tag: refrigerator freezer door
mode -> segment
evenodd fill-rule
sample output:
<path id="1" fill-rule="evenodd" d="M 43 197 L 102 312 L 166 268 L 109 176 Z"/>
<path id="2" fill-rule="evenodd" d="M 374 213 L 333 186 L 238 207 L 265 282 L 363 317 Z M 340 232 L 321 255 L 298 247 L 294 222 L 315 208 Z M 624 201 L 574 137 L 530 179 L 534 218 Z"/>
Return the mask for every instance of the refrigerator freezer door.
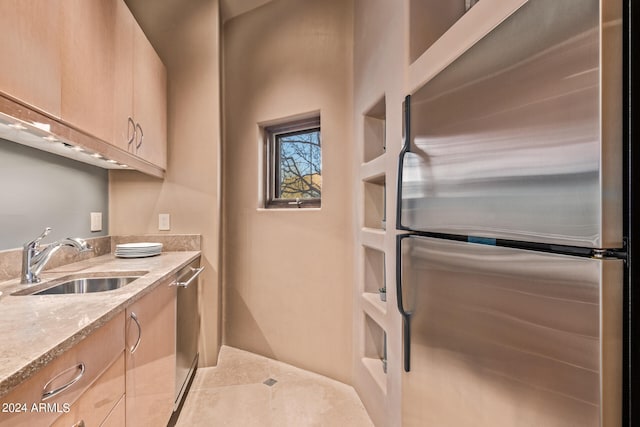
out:
<path id="1" fill-rule="evenodd" d="M 622 38 L 620 1 L 611 0 L 530 0 L 456 60 L 410 96 L 407 147 L 402 174 L 400 226 L 405 229 L 597 248 L 622 247 Z"/>
<path id="2" fill-rule="evenodd" d="M 402 261 L 402 289 L 405 310 L 411 312 L 411 370 L 403 375 L 403 426 L 546 426 L 621 426 L 622 354 L 622 299 L 623 265 L 622 260 L 601 260 L 420 237 L 407 237 L 401 239 Z"/>

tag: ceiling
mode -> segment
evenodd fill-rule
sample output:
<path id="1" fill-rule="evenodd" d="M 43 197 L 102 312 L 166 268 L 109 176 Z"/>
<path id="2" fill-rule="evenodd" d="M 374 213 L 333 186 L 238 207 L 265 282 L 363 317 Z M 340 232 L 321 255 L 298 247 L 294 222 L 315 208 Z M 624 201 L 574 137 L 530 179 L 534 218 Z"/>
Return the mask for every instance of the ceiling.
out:
<path id="1" fill-rule="evenodd" d="M 190 21 L 193 16 L 197 16 L 201 10 L 209 11 L 211 4 L 217 0 L 124 0 L 154 47 L 165 63 L 169 59 L 170 51 L 168 46 L 172 44 L 172 39 L 176 33 L 175 29 L 184 25 Z M 221 23 L 259 7 L 274 0 L 218 0 L 220 5 Z"/>
<path id="2" fill-rule="evenodd" d="M 154 34 L 175 23 L 175 18 L 183 15 L 188 11 L 199 7 L 200 4 L 214 1 L 216 0 L 158 0 L 151 2 L 147 0 L 124 0 L 146 33 L 150 34 L 152 39 Z M 236 16 L 240 15 L 272 1 L 273 0 L 219 0 L 220 4 L 221 21 L 224 22 Z"/>
<path id="3" fill-rule="evenodd" d="M 224 22 L 236 16 L 240 15 L 258 7 L 273 0 L 220 0 L 220 2 L 222 21 Z"/>

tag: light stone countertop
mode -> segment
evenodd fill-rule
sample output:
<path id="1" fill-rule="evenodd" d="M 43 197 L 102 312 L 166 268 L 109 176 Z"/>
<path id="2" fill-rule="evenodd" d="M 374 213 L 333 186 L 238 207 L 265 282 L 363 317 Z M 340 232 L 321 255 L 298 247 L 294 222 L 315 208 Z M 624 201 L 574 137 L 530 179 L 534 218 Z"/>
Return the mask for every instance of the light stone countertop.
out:
<path id="1" fill-rule="evenodd" d="M 154 289 L 159 283 L 201 255 L 199 251 L 165 252 L 155 257 L 132 259 L 121 259 L 109 254 L 62 266 L 41 275 L 42 283 L 29 287 L 46 288 L 48 282 L 71 275 L 95 276 L 107 274 L 122 275 L 126 272 L 149 272 L 143 276 L 120 289 L 87 294 L 24 296 L 12 296 L 13 292 L 24 290 L 27 285 L 19 285 L 19 278 L 0 283 L 0 397 L 6 395 L 16 386 L 30 377 L 49 362 L 81 341 L 127 307 Z"/>

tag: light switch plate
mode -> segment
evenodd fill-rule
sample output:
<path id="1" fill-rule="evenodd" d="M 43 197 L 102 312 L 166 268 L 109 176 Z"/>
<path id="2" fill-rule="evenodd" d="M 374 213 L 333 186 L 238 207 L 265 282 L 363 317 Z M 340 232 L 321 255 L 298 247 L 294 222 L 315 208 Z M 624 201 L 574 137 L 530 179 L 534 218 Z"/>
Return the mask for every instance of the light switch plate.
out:
<path id="1" fill-rule="evenodd" d="M 158 229 L 161 231 L 166 231 L 170 230 L 170 214 L 166 213 L 160 213 L 159 216 Z"/>
<path id="2" fill-rule="evenodd" d="M 90 231 L 94 232 L 97 231 L 102 231 L 102 212 L 91 212 L 90 215 Z"/>

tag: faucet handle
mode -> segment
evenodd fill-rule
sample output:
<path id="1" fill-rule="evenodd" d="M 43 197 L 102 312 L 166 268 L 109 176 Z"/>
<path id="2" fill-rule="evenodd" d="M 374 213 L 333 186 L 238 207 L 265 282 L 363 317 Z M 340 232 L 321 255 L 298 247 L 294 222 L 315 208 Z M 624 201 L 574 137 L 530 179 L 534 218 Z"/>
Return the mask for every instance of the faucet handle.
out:
<path id="1" fill-rule="evenodd" d="M 42 240 L 51 232 L 52 228 L 50 227 L 46 227 L 40 236 L 33 240 L 34 241 L 29 242 L 24 245 L 26 247 L 37 247 L 40 241 Z"/>

